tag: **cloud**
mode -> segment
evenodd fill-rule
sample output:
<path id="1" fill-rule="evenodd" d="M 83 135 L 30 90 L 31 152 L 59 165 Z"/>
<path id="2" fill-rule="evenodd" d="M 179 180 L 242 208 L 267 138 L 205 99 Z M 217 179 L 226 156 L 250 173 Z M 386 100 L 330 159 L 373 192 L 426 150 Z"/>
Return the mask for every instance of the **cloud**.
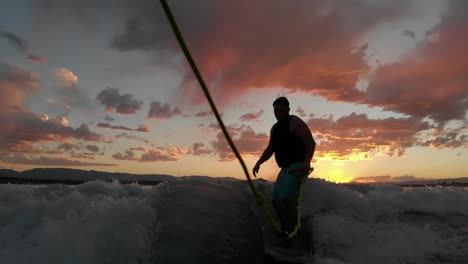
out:
<path id="1" fill-rule="evenodd" d="M 216 98 L 223 101 L 254 88 L 286 87 L 292 90 L 321 95 L 328 100 L 358 102 L 362 100 L 362 93 L 354 87 L 360 74 L 369 69 L 364 59 L 366 46 L 356 47 L 357 42 L 363 33 L 377 23 L 396 16 L 405 8 L 406 4 L 402 1 L 387 1 L 380 3 L 373 3 L 369 1 L 346 1 L 345 3 L 332 1 L 305 1 L 301 2 L 279 1 L 269 2 L 267 6 L 263 2 L 231 1 L 209 1 L 203 2 L 177 1 L 170 4 L 198 66 Z M 151 8 L 152 12 L 148 12 L 148 3 L 143 0 L 133 3 L 122 31 L 113 38 L 112 46 L 120 51 L 140 50 L 155 53 L 165 50 L 179 51 L 164 16 L 159 7 Z M 194 80 L 188 70 L 183 87 L 189 87 Z"/>
<path id="2" fill-rule="evenodd" d="M 42 64 L 46 64 L 48 62 L 46 58 L 38 55 L 30 54 L 27 58 L 32 61 L 38 63 Z"/>
<path id="3" fill-rule="evenodd" d="M 413 39 L 415 39 L 415 32 L 411 30 L 405 30 L 401 33 L 405 36 L 407 36 Z"/>
<path id="4" fill-rule="evenodd" d="M 99 147 L 95 145 L 86 145 L 86 149 L 94 153 L 99 152 Z"/>
<path id="5" fill-rule="evenodd" d="M 143 154 L 142 155 L 139 161 L 142 162 L 149 162 L 168 161 L 176 161 L 179 159 L 175 157 L 175 156 L 167 154 L 161 151 L 153 149 L 154 150 L 150 150 Z"/>
<path id="6" fill-rule="evenodd" d="M 123 138 L 129 140 L 133 140 L 140 141 L 146 144 L 150 141 L 144 138 L 132 135 L 125 133 L 121 133 L 123 134 L 116 135 L 115 138 L 118 139 Z"/>
<path id="7" fill-rule="evenodd" d="M 246 4 L 243 0 L 230 2 L 182 3 L 176 2 L 171 5 L 196 61 L 214 96 L 222 102 L 254 88 L 286 87 L 291 92 L 317 94 L 330 101 L 341 101 L 385 107 L 385 109 L 418 117 L 429 117 L 439 122 L 462 118 L 467 108 L 466 69 L 466 60 L 460 60 L 460 54 L 466 54 L 466 14 L 459 10 L 466 10 L 466 5 L 457 1 L 450 2 L 454 7 L 443 19 L 440 27 L 431 33 L 440 36 L 441 41 L 427 41 L 419 46 L 401 61 L 393 64 L 380 65 L 367 90 L 363 91 L 354 88 L 360 76 L 369 72 L 369 67 L 365 58 L 369 53 L 367 45 L 356 46 L 364 33 L 380 23 L 398 19 L 413 4 L 405 1 L 385 1 L 377 3 L 369 1 L 348 1 L 344 3 L 332 1 L 305 1 L 300 3 L 284 1 L 273 2 L 266 5 L 260 2 Z M 167 41 L 168 33 L 163 27 L 168 26 L 157 16 L 151 15 L 144 10 L 145 5 L 140 3 L 134 6 L 124 29 L 113 42 L 114 47 L 122 51 L 139 50 L 150 52 L 171 49 L 179 51 L 175 44 Z M 195 81 L 188 70 L 183 87 L 198 89 L 196 85 L 187 85 Z M 404 29 L 403 34 L 410 37 L 416 37 L 415 32 Z M 427 93 L 428 89 L 437 93 Z M 259 9 L 263 15 L 258 17 Z"/>
<path id="8" fill-rule="evenodd" d="M 237 148 L 239 152 L 243 155 L 260 155 L 264 150 L 267 146 L 269 141 L 269 136 L 263 133 L 256 134 L 251 127 L 244 127 L 239 131 L 229 131 Z M 214 152 L 219 155 L 221 161 L 230 161 L 235 159 L 233 152 L 225 138 L 222 132 L 217 134 L 216 140 L 211 142 Z"/>
<path id="9" fill-rule="evenodd" d="M 461 127 L 457 128 L 434 128 L 432 129 L 428 139 L 421 140 L 420 145 L 427 147 L 427 146 L 440 149 L 445 148 L 449 148 L 468 147 L 468 133 L 467 127 Z"/>
<path id="10" fill-rule="evenodd" d="M 2 161 L 6 163 L 17 164 L 33 165 L 52 166 L 91 166 L 118 166 L 117 164 L 103 163 L 99 163 L 85 162 L 63 158 L 52 158 L 43 156 L 37 157 L 30 157 L 22 155 L 13 155 L 15 156 L 10 156 L 2 158 Z"/>
<path id="11" fill-rule="evenodd" d="M 298 112 L 300 117 L 305 117 L 306 115 L 304 109 L 300 107 L 299 106 L 296 110 L 297 114 Z"/>
<path id="12" fill-rule="evenodd" d="M 117 113 L 124 114 L 135 114 L 142 106 L 143 102 L 135 99 L 133 99 L 133 95 L 129 94 L 129 93 L 121 95 L 118 89 L 109 87 L 100 92 L 97 96 L 97 100 L 99 100 L 102 104 L 106 106 L 106 111 L 112 111 L 114 108 Z"/>
<path id="13" fill-rule="evenodd" d="M 402 176 L 393 176 L 384 175 L 380 176 L 371 176 L 359 177 L 355 178 L 350 182 L 359 183 L 366 183 L 387 182 L 393 182 L 391 183 L 400 182 L 414 181 L 423 180 L 427 180 L 427 178 L 420 178 L 413 176 L 408 175 Z"/>
<path id="14" fill-rule="evenodd" d="M 249 113 L 245 114 L 240 117 L 240 120 L 244 122 L 247 121 L 256 121 L 260 118 L 264 111 L 262 110 L 257 113 Z"/>
<path id="15" fill-rule="evenodd" d="M 126 153 L 117 153 L 111 156 L 115 159 L 118 160 L 138 160 L 133 152 L 133 151 L 128 150 L 124 152 Z"/>
<path id="16" fill-rule="evenodd" d="M 198 112 L 194 115 L 197 117 L 201 117 L 212 116 L 215 114 L 211 111 L 204 111 L 200 112 Z"/>
<path id="17" fill-rule="evenodd" d="M 0 62 L 0 112 L 11 111 L 25 110 L 25 103 L 28 98 L 40 90 L 39 81 L 36 76 L 31 73 L 9 64 L 4 63 Z"/>
<path id="18" fill-rule="evenodd" d="M 204 143 L 193 143 L 193 144 L 191 148 L 189 153 L 193 155 L 198 156 L 209 155 L 213 153 L 214 152 L 210 149 L 205 148 L 205 147 Z"/>
<path id="19" fill-rule="evenodd" d="M 400 156 L 404 154 L 407 148 L 418 144 L 418 133 L 426 130 L 430 128 L 428 123 L 414 117 L 404 118 L 369 119 L 366 114 L 356 114 L 354 112 L 348 116 L 344 116 L 334 121 L 333 117 L 327 118 L 321 118 L 311 117 L 307 122 L 318 144 L 315 157 L 329 157 L 335 159 L 349 159 L 354 155 L 360 155 L 364 157 L 374 154 L 396 155 Z"/>
<path id="20" fill-rule="evenodd" d="M 60 144 L 59 149 L 64 149 L 62 150 L 69 151 L 75 149 L 79 149 L 79 147 L 75 144 L 67 142 L 63 142 L 65 143 Z"/>
<path id="21" fill-rule="evenodd" d="M 141 162 L 160 162 L 175 161 L 179 160 L 177 153 L 172 151 L 175 149 L 169 148 L 159 147 L 150 149 L 143 147 L 138 148 L 131 148 L 127 150 L 123 153 L 115 153 L 112 157 L 118 160 L 125 160 Z M 135 153 L 135 151 L 144 151 L 141 155 Z"/>
<path id="22" fill-rule="evenodd" d="M 150 127 L 146 125 L 141 125 L 134 129 L 123 126 L 116 126 L 105 123 L 100 123 L 96 126 L 98 127 L 111 129 L 118 130 L 139 131 L 137 132 L 150 132 Z"/>
<path id="23" fill-rule="evenodd" d="M 171 110 L 171 107 L 166 103 L 162 104 L 161 102 L 157 101 L 153 101 L 152 103 L 151 101 L 150 109 L 147 118 L 149 119 L 153 119 L 164 120 L 172 118 L 174 116 L 178 116 L 182 114 L 182 113 L 176 106 L 175 108 Z"/>
<path id="24" fill-rule="evenodd" d="M 425 41 L 418 46 L 414 51 L 396 63 L 383 65 L 377 69 L 367 89 L 365 103 L 372 106 L 379 106 L 385 109 L 421 118 L 428 117 L 437 122 L 443 124 L 450 120 L 463 120 L 468 109 L 468 77 L 466 73 L 468 68 L 468 60 L 462 59 L 468 55 L 467 49 L 468 43 L 468 16 L 465 11 L 453 11 L 448 13 L 443 22 L 429 33 Z M 435 39 L 431 38 L 435 35 L 439 36 Z M 451 1 L 455 3 L 464 1 Z M 465 3 L 464 8 L 468 7 Z"/>
<path id="25" fill-rule="evenodd" d="M 269 3 L 244 1 L 175 1 L 170 4 L 194 58 L 214 96 L 220 104 L 253 88 L 285 87 L 289 92 L 302 92 L 319 95 L 334 101 L 361 102 L 365 99 L 363 92 L 354 88 L 361 74 L 366 72 L 369 68 L 365 59 L 367 46 L 358 44 L 363 34 L 378 23 L 396 18 L 410 5 L 404 1 L 379 1 L 358 0 L 341 2 L 333 1 L 274 1 Z M 125 20 L 114 23 L 118 30 L 111 40 L 111 47 L 121 52 L 138 51 L 159 55 L 169 53 L 175 56 L 179 56 L 180 51 L 160 5 L 148 0 L 136 1 L 108 1 L 84 4 L 71 1 L 49 1 L 42 1 L 38 11 L 47 25 L 58 24 L 60 19 L 67 19 L 77 22 L 90 31 L 96 27 L 89 27 L 90 20 L 99 25 L 111 19 L 111 14 L 117 13 Z M 196 79 L 184 63 L 184 80 L 181 86 L 188 94 L 193 94 L 193 88 L 198 96 L 202 96 L 197 85 L 192 85 Z M 197 101 L 196 96 L 190 96 L 192 100 Z"/>
<path id="26" fill-rule="evenodd" d="M 73 153 L 72 152 L 71 157 L 79 159 L 82 159 L 95 160 L 95 153 Z"/>
<path id="27" fill-rule="evenodd" d="M 11 32 L 4 31 L 0 31 L 0 37 L 2 37 L 9 41 L 13 46 L 26 55 L 28 59 L 35 62 L 45 64 L 43 63 L 47 63 L 47 60 L 43 57 L 30 53 L 29 47 L 27 41 L 16 34 Z"/>
<path id="28" fill-rule="evenodd" d="M 59 68 L 54 71 L 55 79 L 55 83 L 53 88 L 49 96 L 53 97 L 55 99 L 47 99 L 51 103 L 64 106 L 68 113 L 71 109 L 81 109 L 90 112 L 98 107 L 96 103 L 92 97 L 85 91 L 79 85 L 79 79 L 77 75 L 69 69 L 65 68 Z"/>
<path id="29" fill-rule="evenodd" d="M 214 119 L 214 113 L 211 111 L 201 111 L 199 112 L 198 112 L 194 114 L 184 114 L 183 117 L 213 117 Z M 223 116 L 223 113 L 220 113 L 220 116 Z"/>
<path id="30" fill-rule="evenodd" d="M 25 107 L 26 101 L 40 89 L 39 82 L 34 75 L 9 64 L 0 63 L 0 120 L 2 120 L 2 126 L 0 126 L 0 153 L 7 153 L 40 152 L 40 149 L 34 149 L 33 144 L 56 141 L 63 142 L 71 138 L 88 141 L 100 141 L 104 140 L 104 136 L 91 132 L 87 125 L 83 124 L 77 128 L 73 128 L 69 126 L 69 122 L 64 116 L 59 115 L 54 118 L 50 118 L 46 115 L 38 115 L 31 112 Z M 67 148 L 66 144 L 62 147 Z"/>
<path id="31" fill-rule="evenodd" d="M 29 112 L 5 112 L 0 114 L 0 118 L 3 123 L 0 127 L 0 135 L 2 140 L 0 140 L 0 152 L 4 151 L 15 152 L 23 152 L 31 149 L 33 143 L 57 141 L 64 141 L 67 139 L 71 138 L 88 141 L 104 141 L 104 136 L 93 132 L 89 128 L 86 124 L 83 124 L 77 128 L 74 128 L 67 126 L 64 118 L 60 116 L 50 119 L 45 115 L 39 116 Z"/>
<path id="32" fill-rule="evenodd" d="M 76 88 L 76 85 L 78 81 L 78 78 L 74 73 L 69 70 L 65 68 L 60 68 L 55 71 L 58 80 L 63 88 L 68 89 L 72 89 Z"/>
<path id="33" fill-rule="evenodd" d="M 135 131 L 142 132 L 150 132 L 150 127 L 147 125 L 139 125 L 138 128 L 135 129 Z"/>
<path id="34" fill-rule="evenodd" d="M 10 32 L 0 31 L 0 36 L 6 39 L 12 43 L 15 47 L 16 48 L 21 51 L 27 53 L 27 52 L 29 48 L 27 42 L 22 38 L 15 34 Z"/>

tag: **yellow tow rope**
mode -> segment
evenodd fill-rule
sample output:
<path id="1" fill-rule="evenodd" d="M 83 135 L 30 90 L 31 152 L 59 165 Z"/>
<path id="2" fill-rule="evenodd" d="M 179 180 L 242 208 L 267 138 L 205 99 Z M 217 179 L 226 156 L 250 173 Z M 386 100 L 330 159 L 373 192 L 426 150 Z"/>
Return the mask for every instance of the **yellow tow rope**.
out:
<path id="1" fill-rule="evenodd" d="M 174 17 L 166 0 L 160 0 L 160 1 L 174 33 L 181 48 L 195 75 L 214 114 L 223 133 L 231 148 L 241 165 L 245 174 L 247 181 L 254 196 L 258 206 L 264 210 L 270 222 L 277 232 L 281 232 L 281 227 L 279 221 L 274 215 L 274 213 L 265 206 L 265 199 L 256 189 L 251 179 L 248 169 L 229 134 L 213 101 L 205 83 L 190 53 L 184 40 L 181 32 L 178 27 Z M 299 226 L 296 226 L 295 231 L 288 236 L 292 237 L 295 235 L 300 227 L 300 223 Z"/>

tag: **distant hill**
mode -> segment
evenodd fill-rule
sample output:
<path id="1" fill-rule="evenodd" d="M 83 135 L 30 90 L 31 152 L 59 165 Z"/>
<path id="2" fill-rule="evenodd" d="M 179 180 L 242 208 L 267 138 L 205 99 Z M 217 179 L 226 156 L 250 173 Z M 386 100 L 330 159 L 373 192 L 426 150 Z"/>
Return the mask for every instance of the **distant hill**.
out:
<path id="1" fill-rule="evenodd" d="M 439 186 L 437 185 L 444 186 L 468 186 L 468 177 L 462 177 L 460 178 L 448 178 L 442 179 L 420 180 L 403 181 L 399 182 L 371 182 L 367 183 L 355 182 L 351 182 L 347 184 L 349 185 L 356 185 L 377 184 L 381 183 L 386 184 L 393 184 L 401 186 Z"/>
<path id="2" fill-rule="evenodd" d="M 425 186 L 429 185 L 430 186 L 438 185 L 447 186 L 468 186 L 468 177 L 464 177 L 460 178 L 452 178 L 427 180 L 411 181 L 400 182 L 396 184 L 403 186 L 418 186 L 420 185 Z"/>
<path id="3" fill-rule="evenodd" d="M 88 181 L 96 180 L 111 181 L 117 180 L 122 183 L 126 183 L 137 182 L 141 184 L 153 185 L 165 181 L 172 181 L 178 179 L 175 176 L 159 174 L 141 174 L 119 173 L 104 172 L 100 171 L 62 168 L 37 168 L 20 172 L 8 169 L 0 169 L 0 183 L 36 184 L 50 184 L 54 183 L 71 184 L 79 184 Z"/>

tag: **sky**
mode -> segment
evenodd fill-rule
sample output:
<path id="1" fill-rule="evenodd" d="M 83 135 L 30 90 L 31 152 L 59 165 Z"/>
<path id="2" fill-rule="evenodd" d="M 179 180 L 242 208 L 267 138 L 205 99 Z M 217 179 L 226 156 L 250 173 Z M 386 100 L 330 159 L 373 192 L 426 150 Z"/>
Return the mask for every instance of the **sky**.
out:
<path id="1" fill-rule="evenodd" d="M 231 135 L 250 171 L 268 144 L 271 126 L 276 122 L 271 104 L 278 96 L 286 96 L 290 102 L 291 114 L 299 116 L 310 128 L 317 144 L 312 166 L 316 169 L 311 176 L 337 182 L 359 181 L 363 182 L 468 177 L 468 50 L 468 2 L 460 0 L 355 1 L 286 1 L 272 0 L 250 1 L 181 0 L 168 2 L 194 58 Z M 242 169 L 223 136 L 207 102 L 179 47 L 158 1 L 25 0 L 11 1 L 1 0 L 0 21 L 0 125 L 0 168 L 22 171 L 39 167 L 58 167 L 143 174 L 198 175 L 245 178 Z M 275 180 L 278 169 L 273 157 L 261 166 L 259 177 L 269 180 Z"/>

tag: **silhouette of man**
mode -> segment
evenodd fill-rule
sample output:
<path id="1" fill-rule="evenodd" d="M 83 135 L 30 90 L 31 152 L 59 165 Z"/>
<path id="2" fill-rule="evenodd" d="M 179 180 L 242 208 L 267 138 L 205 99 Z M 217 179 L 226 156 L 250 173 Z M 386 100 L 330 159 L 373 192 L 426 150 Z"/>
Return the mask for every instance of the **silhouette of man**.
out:
<path id="1" fill-rule="evenodd" d="M 291 237 L 290 235 L 295 229 L 299 222 L 298 215 L 298 201 L 302 184 L 311 169 L 310 165 L 315 149 L 316 144 L 310 130 L 305 122 L 298 117 L 290 114 L 289 101 L 284 97 L 279 97 L 273 103 L 274 112 L 277 122 L 271 127 L 269 144 L 253 168 L 253 173 L 255 177 L 259 170 L 262 163 L 268 160 L 274 153 L 276 162 L 281 169 L 276 180 L 274 189 L 272 202 L 281 223 L 282 232 L 285 237 Z"/>

